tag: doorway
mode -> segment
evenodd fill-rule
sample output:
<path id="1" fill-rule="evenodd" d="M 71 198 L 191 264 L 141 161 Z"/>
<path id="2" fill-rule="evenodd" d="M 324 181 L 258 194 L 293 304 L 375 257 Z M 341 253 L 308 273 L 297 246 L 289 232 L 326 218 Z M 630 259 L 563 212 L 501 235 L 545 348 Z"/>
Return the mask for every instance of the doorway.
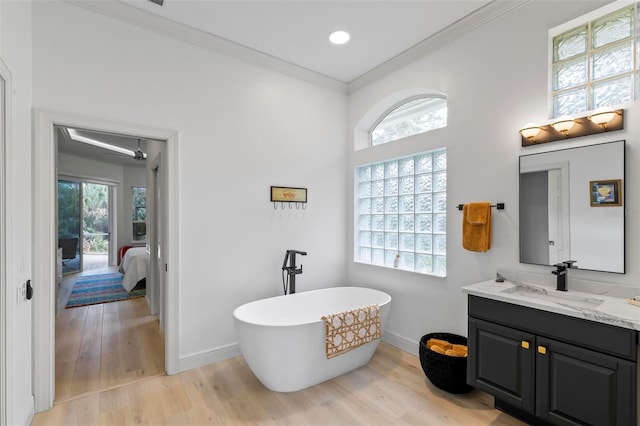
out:
<path id="1" fill-rule="evenodd" d="M 169 375 L 179 371 L 177 336 L 178 326 L 177 285 L 177 261 L 178 231 L 177 217 L 178 165 L 177 132 L 161 130 L 41 110 L 36 110 L 34 118 L 35 134 L 34 157 L 34 243 L 33 247 L 34 268 L 33 272 L 34 282 L 39 283 L 39 297 L 33 299 L 37 306 L 34 312 L 34 394 L 36 411 L 43 411 L 52 407 L 55 394 L 55 355 L 54 304 L 55 260 L 57 240 L 54 217 L 55 213 L 57 184 L 55 161 L 56 155 L 55 127 L 66 127 L 166 141 L 166 152 L 164 164 L 166 171 L 163 213 L 166 219 L 165 244 L 162 254 L 165 291 L 166 320 L 164 333 L 165 341 L 164 368 Z"/>
<path id="2" fill-rule="evenodd" d="M 152 377 L 164 374 L 164 344 L 160 329 L 158 316 L 151 312 L 149 300 L 150 290 L 157 286 L 157 282 L 149 278 L 145 272 L 149 263 L 144 247 L 146 236 L 146 185 L 148 167 L 144 152 L 153 144 L 163 144 L 158 141 L 148 141 L 123 135 L 60 127 L 57 142 L 57 168 L 60 173 L 58 180 L 58 233 L 63 252 L 65 242 L 75 243 L 74 252 L 63 256 L 62 268 L 65 273 L 60 286 L 58 312 L 55 318 L 55 402 L 59 403 Z M 109 260 L 112 247 L 131 248 L 119 261 L 117 266 Z M 120 207 L 116 215 L 114 193 L 119 193 Z M 114 220 L 119 215 L 119 225 L 120 230 L 114 227 Z M 117 181 L 109 182 L 103 180 L 111 176 Z M 78 177 L 77 173 L 92 177 Z M 113 149 L 123 150 L 114 154 Z"/>

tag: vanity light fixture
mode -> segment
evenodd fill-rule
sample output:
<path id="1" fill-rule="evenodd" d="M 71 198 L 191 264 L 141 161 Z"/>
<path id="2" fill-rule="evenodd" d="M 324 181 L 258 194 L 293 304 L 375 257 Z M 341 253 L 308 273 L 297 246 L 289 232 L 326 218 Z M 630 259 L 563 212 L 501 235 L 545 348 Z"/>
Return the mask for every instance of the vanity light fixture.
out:
<path id="1" fill-rule="evenodd" d="M 554 121 L 551 125 L 553 128 L 561 133 L 566 137 L 568 134 L 569 130 L 573 128 L 576 122 L 572 117 L 568 116 L 559 117 L 555 122 Z"/>
<path id="2" fill-rule="evenodd" d="M 619 109 L 615 110 L 611 109 L 600 108 L 591 112 L 591 114 L 581 117 L 575 117 L 565 116 L 557 118 L 550 124 L 543 124 L 539 125 L 531 123 L 525 125 L 519 131 L 521 138 L 521 146 L 527 146 L 534 145 L 573 138 L 597 134 L 612 131 L 624 129 L 624 109 Z"/>
<path id="3" fill-rule="evenodd" d="M 604 129 L 606 129 L 609 122 L 615 118 L 616 113 L 612 108 L 602 107 L 604 108 L 599 108 L 594 111 L 593 114 L 589 115 L 587 118 Z"/>
<path id="4" fill-rule="evenodd" d="M 526 138 L 531 142 L 535 142 L 535 138 L 541 130 L 541 128 L 538 124 L 534 123 L 529 123 L 524 125 L 522 129 L 519 131 L 522 136 Z"/>
<path id="5" fill-rule="evenodd" d="M 350 35 L 347 31 L 341 30 L 337 30 L 332 32 L 329 34 L 329 39 L 332 44 L 337 45 L 342 45 L 347 43 L 350 39 Z"/>

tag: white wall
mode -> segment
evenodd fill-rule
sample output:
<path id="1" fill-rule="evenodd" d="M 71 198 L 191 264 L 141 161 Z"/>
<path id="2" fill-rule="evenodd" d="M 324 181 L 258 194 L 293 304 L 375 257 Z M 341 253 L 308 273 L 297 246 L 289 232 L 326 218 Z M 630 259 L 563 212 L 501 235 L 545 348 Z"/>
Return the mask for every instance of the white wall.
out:
<path id="1" fill-rule="evenodd" d="M 345 158 L 346 98 L 339 94 L 224 56 L 61 2 L 39 2 L 33 5 L 34 107 L 157 128 L 179 131 L 179 278 L 179 353 L 183 358 L 223 348 L 236 342 L 231 310 L 243 302 L 281 293 L 280 268 L 285 249 L 292 248 L 309 251 L 298 284 L 299 291 L 342 284 L 345 276 L 346 242 L 346 163 Z M 268 195 L 270 185 L 302 186 L 310 189 L 308 210 L 274 210 Z"/>
<path id="2" fill-rule="evenodd" d="M 8 359 L 0 361 L 7 363 L 7 376 L 0 379 L 5 381 L 8 389 L 6 413 L 0 413 L 0 419 L 6 419 L 7 424 L 29 424 L 34 409 L 31 386 L 32 374 L 32 302 L 17 301 L 17 289 L 31 277 L 32 224 L 31 219 L 31 103 L 32 94 L 31 7 L 30 2 L 10 1 L 1 1 L 0 6 L 0 56 L 11 73 L 12 87 L 10 93 L 10 118 L 6 162 L 7 184 L 6 235 L 2 237 L 7 248 L 6 278 L 7 294 L 6 316 Z M 34 282 L 35 298 L 38 293 L 38 283 Z"/>
<path id="3" fill-rule="evenodd" d="M 352 144 L 349 156 L 349 174 L 354 166 L 372 161 L 381 155 L 398 156 L 444 146 L 448 148 L 448 224 L 447 237 L 448 275 L 446 279 L 365 265 L 348 263 L 349 281 L 355 284 L 371 285 L 389 292 L 393 298 L 388 334 L 411 346 L 428 331 L 449 331 L 466 335 L 466 296 L 459 290 L 463 286 L 495 277 L 496 269 L 505 267 L 550 273 L 550 268 L 519 264 L 518 254 L 518 155 L 590 143 L 627 139 L 627 165 L 636 164 L 640 113 L 636 103 L 626 105 L 625 130 L 597 136 L 529 148 L 521 148 L 518 130 L 527 122 L 547 123 L 547 69 L 548 29 L 600 6 L 607 2 L 533 2 L 457 40 L 441 49 L 379 81 L 352 94 L 349 99 L 349 129 L 354 129 L 367 112 L 381 100 L 396 92 L 413 88 L 427 88 L 448 94 L 449 118 L 448 127 L 390 144 L 385 148 L 354 152 Z M 483 200 L 506 203 L 505 211 L 493 211 L 493 238 L 491 251 L 485 253 L 465 251 L 461 246 L 461 213 L 455 208 L 456 204 Z M 626 208 L 632 213 L 627 215 L 627 260 L 640 257 L 640 245 L 634 236 L 639 232 L 638 199 L 627 192 Z M 570 272 L 575 277 L 640 286 L 640 269 L 627 261 L 627 275 L 581 271 Z M 627 189 L 640 183 L 640 175 L 636 168 L 627 167 Z M 353 235 L 352 216 L 353 180 L 348 178 L 349 196 L 349 235 Z M 350 241 L 349 254 L 354 252 Z"/>

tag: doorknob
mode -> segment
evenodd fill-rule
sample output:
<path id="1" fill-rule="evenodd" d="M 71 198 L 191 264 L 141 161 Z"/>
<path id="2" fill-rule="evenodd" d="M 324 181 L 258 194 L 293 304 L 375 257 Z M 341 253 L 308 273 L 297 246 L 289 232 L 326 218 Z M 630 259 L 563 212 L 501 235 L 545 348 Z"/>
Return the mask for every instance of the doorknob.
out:
<path id="1" fill-rule="evenodd" d="M 26 300 L 31 300 L 33 296 L 33 289 L 30 278 L 26 283 Z"/>

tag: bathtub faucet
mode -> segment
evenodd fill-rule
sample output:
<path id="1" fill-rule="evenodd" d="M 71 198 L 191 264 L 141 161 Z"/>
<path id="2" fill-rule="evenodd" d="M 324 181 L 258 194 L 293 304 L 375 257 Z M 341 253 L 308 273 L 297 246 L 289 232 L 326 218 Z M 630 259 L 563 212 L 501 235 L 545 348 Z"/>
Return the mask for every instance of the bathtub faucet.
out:
<path id="1" fill-rule="evenodd" d="M 303 251 L 293 250 L 287 250 L 284 259 L 282 267 L 283 275 L 286 270 L 287 275 L 287 279 L 288 283 L 283 283 L 285 295 L 287 294 L 287 286 L 289 290 L 288 294 L 292 294 L 295 293 L 295 279 L 296 275 L 303 273 L 302 265 L 301 263 L 300 268 L 296 268 L 296 255 L 305 255 L 306 257 L 307 253 Z M 287 262 L 289 263 L 287 266 Z M 284 275 L 283 280 L 284 282 Z"/>

